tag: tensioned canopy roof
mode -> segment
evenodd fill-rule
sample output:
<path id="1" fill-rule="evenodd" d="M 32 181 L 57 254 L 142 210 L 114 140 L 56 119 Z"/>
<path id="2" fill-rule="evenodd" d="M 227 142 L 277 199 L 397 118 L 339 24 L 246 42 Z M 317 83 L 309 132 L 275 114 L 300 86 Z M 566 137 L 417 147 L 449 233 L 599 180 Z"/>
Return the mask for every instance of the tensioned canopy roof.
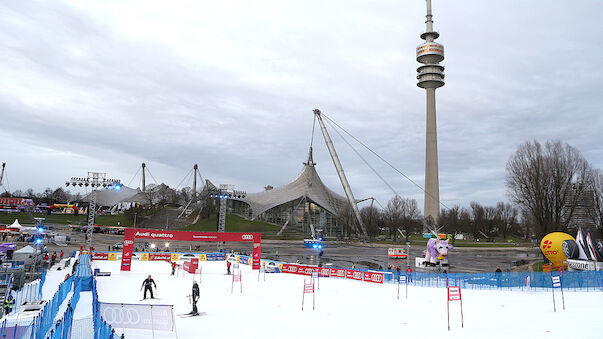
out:
<path id="1" fill-rule="evenodd" d="M 305 198 L 317 204 L 336 216 L 348 202 L 346 198 L 329 189 L 322 181 L 316 171 L 312 156 L 312 148 L 310 148 L 308 159 L 299 175 L 292 181 L 286 185 L 262 192 L 247 194 L 245 198 L 239 199 L 235 199 L 245 202 L 250 205 L 252 211 L 252 215 L 251 219 L 255 219 L 259 215 L 268 210 L 279 205 L 301 198 Z"/>

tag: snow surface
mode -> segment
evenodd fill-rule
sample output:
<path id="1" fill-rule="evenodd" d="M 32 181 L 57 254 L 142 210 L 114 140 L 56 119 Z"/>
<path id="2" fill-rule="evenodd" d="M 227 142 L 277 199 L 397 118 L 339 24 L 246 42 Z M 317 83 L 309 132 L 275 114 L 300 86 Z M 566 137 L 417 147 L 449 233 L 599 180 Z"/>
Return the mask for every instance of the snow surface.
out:
<path id="1" fill-rule="evenodd" d="M 335 278 L 321 278 L 316 295 L 316 309 L 312 311 L 312 296 L 307 294 L 303 312 L 301 306 L 304 277 L 290 274 L 266 274 L 266 281 L 248 266 L 242 265 L 243 294 L 239 293 L 237 284 L 231 294 L 231 276 L 225 275 L 225 262 L 202 262 L 203 274 L 200 289 L 199 311 L 208 313 L 198 317 L 182 318 L 175 315 L 192 311 L 187 295 L 191 295 L 192 277 L 188 272 L 185 277 L 170 276 L 171 270 L 168 262 L 134 261 L 131 272 L 120 272 L 119 261 L 94 261 L 93 266 L 112 273 L 111 277 L 97 277 L 99 298 L 102 302 L 164 304 L 173 304 L 178 338 L 329 338 L 383 338 L 387 337 L 434 338 L 603 338 L 603 325 L 600 308 L 603 297 L 602 292 L 565 292 L 566 311 L 562 310 L 561 295 L 556 292 L 557 312 L 553 312 L 551 291 L 504 291 L 463 289 L 464 328 L 461 328 L 460 302 L 450 302 L 451 332 L 447 330 L 446 289 L 410 286 L 408 300 L 402 285 L 400 300 L 396 299 L 397 286 L 393 284 L 375 284 Z M 157 295 L 161 300 L 142 300 L 141 284 L 149 273 L 157 283 Z M 118 328 L 117 333 L 125 333 L 127 338 L 151 338 L 151 331 Z M 174 334 L 155 331 L 156 338 L 176 338 Z"/>

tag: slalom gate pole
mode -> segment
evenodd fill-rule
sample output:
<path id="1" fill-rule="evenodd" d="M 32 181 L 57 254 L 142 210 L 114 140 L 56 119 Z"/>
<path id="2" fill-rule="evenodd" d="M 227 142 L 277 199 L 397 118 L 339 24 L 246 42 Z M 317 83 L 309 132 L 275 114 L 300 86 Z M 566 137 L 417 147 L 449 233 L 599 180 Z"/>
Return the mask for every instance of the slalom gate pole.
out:
<path id="1" fill-rule="evenodd" d="M 398 276 L 397 287 L 397 299 L 399 299 L 400 293 L 399 288 L 400 290 L 400 280 Z"/>
<path id="2" fill-rule="evenodd" d="M 316 294 L 314 288 L 314 282 L 313 284 L 313 294 L 312 292 L 313 296 L 313 310 L 315 310 L 315 296 Z"/>
<path id="3" fill-rule="evenodd" d="M 448 331 L 450 331 L 450 320 L 449 303 L 450 299 L 448 293 L 449 293 L 447 289 L 447 313 L 448 327 Z M 448 288 L 448 277 L 446 280 L 446 285 Z"/>
<path id="4" fill-rule="evenodd" d="M 462 301 L 461 288 L 461 284 L 460 277 L 458 277 L 459 294 L 461 295 L 460 301 L 461 313 L 461 318 L 462 328 L 464 328 L 464 323 L 463 310 Z"/>
<path id="5" fill-rule="evenodd" d="M 153 305 L 150 305 L 151 311 L 150 313 L 151 317 L 151 321 L 152 333 L 152 337 L 155 338 L 154 335 L 154 329 L 153 312 Z M 122 306 L 123 308 L 123 305 Z"/>
<path id="6" fill-rule="evenodd" d="M 239 276 L 240 290 L 241 295 L 242 293 L 242 276 L 239 270 Z"/>
<path id="7" fill-rule="evenodd" d="M 554 289 L 555 289 L 552 285 L 551 287 L 552 293 L 552 299 L 554 308 L 554 312 L 556 312 L 556 310 L 555 296 Z M 552 281 L 552 270 L 551 272 L 551 283 Z"/>
<path id="8" fill-rule="evenodd" d="M 560 281 L 560 287 L 561 291 L 562 299 L 563 310 L 565 310 L 564 298 L 563 285 L 561 281 L 561 275 L 559 275 Z"/>
<path id="9" fill-rule="evenodd" d="M 302 291 L 302 312 L 303 310 L 304 303 L 305 297 L 305 289 L 306 279 L 304 279 L 304 283 Z"/>
<path id="10" fill-rule="evenodd" d="M 234 271 L 232 276 L 231 283 L 231 294 L 233 293 L 234 283 Z"/>
<path id="11" fill-rule="evenodd" d="M 406 290 L 406 299 L 408 299 L 408 286 L 409 282 L 408 275 L 407 273 L 406 284 L 406 288 L 405 286 Z"/>

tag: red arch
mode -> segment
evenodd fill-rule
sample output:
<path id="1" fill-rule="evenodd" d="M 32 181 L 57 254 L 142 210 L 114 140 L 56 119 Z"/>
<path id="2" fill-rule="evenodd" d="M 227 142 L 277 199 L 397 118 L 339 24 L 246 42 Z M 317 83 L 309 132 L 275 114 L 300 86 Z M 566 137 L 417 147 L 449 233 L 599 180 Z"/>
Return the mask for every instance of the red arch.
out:
<path id="1" fill-rule="evenodd" d="M 208 241 L 215 242 L 222 241 L 235 242 L 239 241 L 244 242 L 253 242 L 252 265 L 252 269 L 260 269 L 261 245 L 261 233 L 242 232 L 201 232 L 175 231 L 148 229 L 132 228 L 125 229 L 121 265 L 121 271 L 130 271 L 132 262 L 133 244 L 135 239 L 167 240 L 172 241 Z"/>

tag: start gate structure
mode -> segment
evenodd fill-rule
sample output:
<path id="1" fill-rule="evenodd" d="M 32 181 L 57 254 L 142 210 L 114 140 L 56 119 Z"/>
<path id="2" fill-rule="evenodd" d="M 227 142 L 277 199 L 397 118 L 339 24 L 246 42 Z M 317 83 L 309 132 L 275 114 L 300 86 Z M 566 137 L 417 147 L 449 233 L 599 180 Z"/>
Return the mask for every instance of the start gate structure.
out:
<path id="1" fill-rule="evenodd" d="M 134 241 L 136 239 L 164 240 L 173 241 L 194 241 L 217 242 L 253 242 L 252 261 L 252 270 L 259 270 L 260 266 L 261 250 L 261 233 L 243 232 L 200 232 L 178 231 L 133 228 L 126 228 L 124 236 L 121 266 L 121 271 L 130 271 L 132 263 L 132 257 Z"/>

